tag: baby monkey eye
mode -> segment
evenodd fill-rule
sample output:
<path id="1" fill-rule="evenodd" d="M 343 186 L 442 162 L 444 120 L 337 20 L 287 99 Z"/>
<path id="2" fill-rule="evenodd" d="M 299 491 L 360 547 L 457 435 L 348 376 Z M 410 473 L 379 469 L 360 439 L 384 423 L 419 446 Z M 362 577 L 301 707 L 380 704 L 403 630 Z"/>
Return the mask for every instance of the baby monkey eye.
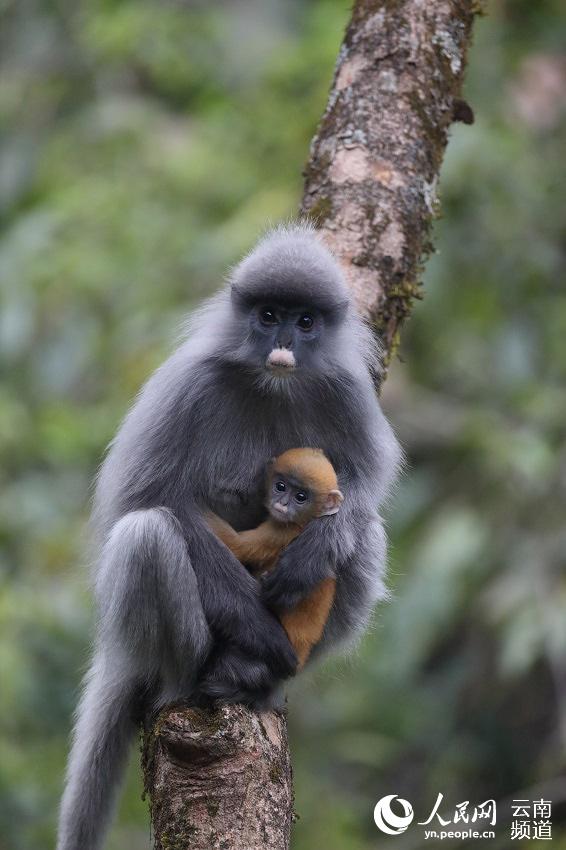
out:
<path id="1" fill-rule="evenodd" d="M 277 316 L 274 309 L 268 306 L 267 306 L 260 309 L 259 314 L 260 321 L 265 325 L 271 325 L 278 324 Z"/>
<path id="2" fill-rule="evenodd" d="M 298 503 L 302 503 L 306 502 L 307 498 L 308 498 L 306 493 L 301 491 L 300 491 L 295 494 L 295 499 Z"/>
<path id="3" fill-rule="evenodd" d="M 281 481 L 277 481 L 275 485 L 275 489 L 279 492 L 284 492 L 286 488 L 285 482 Z"/>
<path id="4" fill-rule="evenodd" d="M 314 319 L 312 315 L 306 313 L 299 318 L 297 322 L 298 327 L 305 331 L 310 331 L 314 324 Z"/>

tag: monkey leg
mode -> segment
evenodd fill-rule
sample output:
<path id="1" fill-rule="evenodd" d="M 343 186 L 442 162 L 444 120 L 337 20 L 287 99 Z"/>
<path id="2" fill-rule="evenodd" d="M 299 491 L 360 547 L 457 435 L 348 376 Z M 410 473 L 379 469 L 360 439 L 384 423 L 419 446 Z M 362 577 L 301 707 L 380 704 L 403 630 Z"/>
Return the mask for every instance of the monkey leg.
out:
<path id="1" fill-rule="evenodd" d="M 150 678 L 159 675 L 163 688 L 163 699 L 173 699 L 186 696 L 209 650 L 210 634 L 200 599 L 197 581 L 180 527 L 172 512 L 164 507 L 129 512 L 114 525 L 103 551 L 96 586 L 100 612 L 100 639 L 104 647 L 122 646 Z"/>
<path id="2" fill-rule="evenodd" d="M 298 657 L 300 669 L 304 666 L 314 646 L 320 641 L 334 601 L 336 582 L 334 578 L 327 578 L 318 584 L 310 594 L 291 610 L 283 613 L 280 618 Z"/>

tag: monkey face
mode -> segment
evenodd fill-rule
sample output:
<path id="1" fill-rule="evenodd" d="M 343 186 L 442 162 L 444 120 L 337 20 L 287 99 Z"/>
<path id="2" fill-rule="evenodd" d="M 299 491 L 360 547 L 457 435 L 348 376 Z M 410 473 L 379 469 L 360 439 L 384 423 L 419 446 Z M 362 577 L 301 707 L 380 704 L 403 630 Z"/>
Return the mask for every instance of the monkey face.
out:
<path id="1" fill-rule="evenodd" d="M 306 524 L 315 514 L 314 494 L 308 488 L 304 487 L 300 481 L 289 475 L 274 471 L 271 480 L 270 492 L 268 494 L 267 507 L 272 518 L 281 523 L 292 523 L 302 525 Z"/>
<path id="2" fill-rule="evenodd" d="M 248 315 L 249 329 L 247 337 L 246 359 L 271 375 L 287 377 L 302 369 L 324 371 L 324 367 L 329 358 L 325 354 L 325 349 L 332 349 L 331 340 L 332 330 L 334 323 L 330 315 L 314 307 L 295 305 L 284 305 L 274 302 L 254 304 Z"/>
<path id="3" fill-rule="evenodd" d="M 286 307 L 276 304 L 262 304 L 251 311 L 250 322 L 253 334 L 264 361 L 265 367 L 268 371 L 277 375 L 290 375 L 296 368 L 310 364 L 319 339 L 324 332 L 324 321 L 319 311 L 305 307 Z"/>
<path id="4" fill-rule="evenodd" d="M 253 301 L 233 299 L 242 339 L 237 348 L 239 360 L 245 363 L 248 368 L 259 370 L 269 377 L 286 378 L 302 371 L 323 374 L 332 369 L 337 348 L 336 339 L 337 332 L 344 320 L 346 304 L 336 307 L 325 307 L 307 303 L 301 304 L 278 300 Z"/>
<path id="5" fill-rule="evenodd" d="M 268 482 L 267 508 L 272 518 L 281 523 L 291 523 L 304 526 L 312 519 L 333 514 L 338 511 L 343 500 L 342 493 L 337 489 L 321 489 L 311 485 L 307 486 L 300 478 L 274 467 Z"/>
<path id="6" fill-rule="evenodd" d="M 256 250 L 242 261 L 231 275 L 230 298 L 240 333 L 235 358 L 251 370 L 260 370 L 268 380 L 266 386 L 272 387 L 290 382 L 278 379 L 294 376 L 304 371 L 316 376 L 333 373 L 351 349 L 352 335 L 341 335 L 340 331 L 348 319 L 351 296 L 339 265 L 315 234 L 314 229 L 308 227 L 282 228 L 264 238 Z M 287 239 L 290 233 L 296 233 L 296 239 Z"/>

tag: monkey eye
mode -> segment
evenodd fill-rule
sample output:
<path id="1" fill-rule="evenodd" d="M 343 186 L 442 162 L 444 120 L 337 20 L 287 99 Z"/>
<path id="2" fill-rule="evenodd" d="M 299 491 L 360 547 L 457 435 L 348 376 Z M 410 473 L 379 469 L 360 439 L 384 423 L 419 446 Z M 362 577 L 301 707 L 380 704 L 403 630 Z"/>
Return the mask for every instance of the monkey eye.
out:
<path id="1" fill-rule="evenodd" d="M 303 504 L 302 503 L 306 502 L 308 497 L 306 493 L 302 491 L 300 491 L 295 494 L 295 500 L 299 503 Z"/>
<path id="2" fill-rule="evenodd" d="M 268 326 L 278 324 L 278 321 L 276 313 L 274 309 L 268 306 L 260 308 L 259 315 L 260 320 L 264 325 Z"/>
<path id="3" fill-rule="evenodd" d="M 275 485 L 275 489 L 279 492 L 283 492 L 286 490 L 286 486 L 284 482 L 280 480 L 281 481 L 277 481 Z"/>
<path id="4" fill-rule="evenodd" d="M 312 315 L 305 313 L 298 319 L 297 324 L 300 329 L 304 331 L 310 331 L 313 327 L 314 323 L 314 319 Z"/>

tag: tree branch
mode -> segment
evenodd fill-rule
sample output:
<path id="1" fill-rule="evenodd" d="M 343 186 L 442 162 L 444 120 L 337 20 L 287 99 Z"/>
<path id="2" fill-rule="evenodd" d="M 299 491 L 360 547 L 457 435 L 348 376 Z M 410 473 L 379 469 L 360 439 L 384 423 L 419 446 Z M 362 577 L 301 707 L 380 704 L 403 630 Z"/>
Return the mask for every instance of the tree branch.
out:
<path id="1" fill-rule="evenodd" d="M 385 367 L 395 350 L 400 326 L 411 310 L 413 299 L 420 297 L 420 277 L 424 256 L 430 251 L 429 230 L 436 208 L 436 183 L 452 120 L 473 121 L 473 112 L 459 97 L 474 13 L 480 11 L 478 0 L 357 0 L 340 53 L 326 111 L 312 144 L 301 212 L 312 216 L 343 267 L 361 313 L 374 325 L 383 342 Z M 258 715 L 240 706 L 226 706 L 213 713 L 180 707 L 165 709 L 143 734 L 144 781 L 149 795 L 156 850 L 221 850 L 287 850 L 292 818 L 292 786 L 285 717 L 274 712 Z"/>
<path id="2" fill-rule="evenodd" d="M 341 262 L 361 313 L 372 322 L 382 339 L 386 365 L 396 347 L 400 324 L 410 313 L 413 299 L 421 297 L 419 280 L 425 256 L 430 252 L 429 229 L 436 210 L 436 186 L 450 124 L 455 120 L 473 120 L 473 114 L 460 95 L 474 13 L 479 10 L 473 0 L 357 0 L 340 52 L 328 104 L 312 145 L 301 212 L 314 217 L 327 243 Z"/>
<path id="3" fill-rule="evenodd" d="M 254 713 L 241 706 L 224 706 L 206 711 L 194 708 L 166 708 L 142 734 L 142 761 L 145 788 L 150 797 L 150 809 L 156 849 L 168 850 L 209 850 L 226 848 L 248 850 L 287 850 L 289 845 L 293 806 L 291 768 L 285 716 L 276 712 Z"/>

